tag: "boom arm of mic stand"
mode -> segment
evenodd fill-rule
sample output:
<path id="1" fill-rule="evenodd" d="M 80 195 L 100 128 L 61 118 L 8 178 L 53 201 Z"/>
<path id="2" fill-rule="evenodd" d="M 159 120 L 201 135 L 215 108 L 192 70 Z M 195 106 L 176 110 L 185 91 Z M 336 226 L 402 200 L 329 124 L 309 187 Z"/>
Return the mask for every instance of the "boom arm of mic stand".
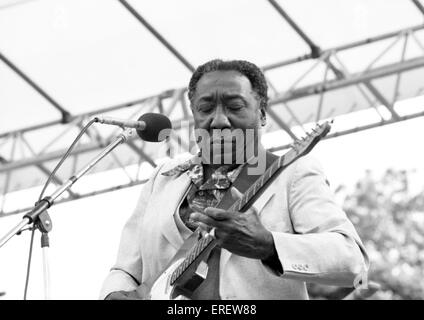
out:
<path id="1" fill-rule="evenodd" d="M 0 248 L 9 240 L 15 235 L 21 231 L 25 226 L 33 222 L 40 214 L 53 205 L 55 199 L 57 199 L 61 194 L 67 190 L 80 178 L 86 173 L 115 148 L 120 144 L 126 142 L 128 138 L 134 135 L 134 129 L 127 129 L 117 136 L 115 140 L 108 145 L 103 151 L 89 162 L 86 166 L 73 176 L 68 179 L 65 183 L 49 196 L 45 197 L 39 201 L 31 211 L 25 214 L 22 221 L 16 226 L 7 233 L 4 237 L 0 239 Z"/>

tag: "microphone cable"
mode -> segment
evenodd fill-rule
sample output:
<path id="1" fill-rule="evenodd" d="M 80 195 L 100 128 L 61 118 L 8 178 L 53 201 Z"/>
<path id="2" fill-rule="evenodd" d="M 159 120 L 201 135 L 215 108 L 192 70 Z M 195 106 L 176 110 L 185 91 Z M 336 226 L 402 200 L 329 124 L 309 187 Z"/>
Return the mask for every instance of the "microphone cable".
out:
<path id="1" fill-rule="evenodd" d="M 58 163 L 50 174 L 46 182 L 43 187 L 38 199 L 38 202 L 41 201 L 44 194 L 49 184 L 59 168 L 68 157 L 74 148 L 75 146 L 82 136 L 87 130 L 97 119 L 95 118 L 89 121 L 83 128 L 74 140 L 71 145 Z M 26 300 L 29 281 L 32 254 L 33 246 L 34 235 L 36 228 L 33 223 L 32 227 L 30 229 L 32 230 L 30 243 L 28 260 L 27 264 L 26 277 L 24 293 L 24 300 Z"/>
<path id="2" fill-rule="evenodd" d="M 97 121 L 97 119 L 95 118 L 89 121 L 80 132 L 66 152 L 49 176 L 40 194 L 38 201 L 40 201 L 41 200 L 48 185 L 55 174 L 60 167 L 72 151 L 77 143 L 79 141 L 82 136 L 93 123 Z"/>

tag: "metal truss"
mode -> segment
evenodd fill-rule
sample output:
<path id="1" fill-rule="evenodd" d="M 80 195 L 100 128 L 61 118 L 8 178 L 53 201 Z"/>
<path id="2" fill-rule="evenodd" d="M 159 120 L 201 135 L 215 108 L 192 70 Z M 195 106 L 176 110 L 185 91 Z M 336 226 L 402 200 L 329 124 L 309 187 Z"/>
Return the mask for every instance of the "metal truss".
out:
<path id="1" fill-rule="evenodd" d="M 388 33 L 332 48 L 322 49 L 310 38 L 301 29 L 275 0 L 267 0 L 271 5 L 308 45 L 311 51 L 301 56 L 262 67 L 267 79 L 270 90 L 268 113 L 271 123 L 268 127 L 268 131 L 284 130 L 288 138 L 279 146 L 269 149 L 274 152 L 288 148 L 291 140 L 297 139 L 299 134 L 294 128 L 301 128 L 305 132 L 304 126 L 317 121 L 366 108 L 374 110 L 377 116 L 377 121 L 331 133 L 325 138 L 331 138 L 414 118 L 424 116 L 424 110 L 402 116 L 394 105 L 399 100 L 402 81 L 406 72 L 424 68 L 424 46 L 416 35 L 424 29 L 424 24 Z M 56 202 L 63 202 L 129 187 L 144 183 L 147 178 L 141 173 L 146 167 L 155 167 L 158 158 L 166 157 L 173 148 L 182 151 L 190 151 L 194 143 L 191 139 L 185 139 L 180 137 L 189 137 L 193 124 L 185 88 L 178 88 L 159 93 L 156 95 L 92 111 L 82 114 L 74 115 L 60 105 L 9 59 L 0 53 L 0 59 L 50 103 L 62 115 L 58 120 L 0 134 L 0 192 L 3 196 L 0 205 L 0 217 L 25 211 L 27 208 L 5 211 L 6 194 L 20 189 L 20 181 L 32 179 L 31 186 L 41 185 L 51 173 L 54 166 L 62 156 L 70 142 L 70 136 L 75 137 L 77 132 L 95 115 L 104 114 L 135 119 L 140 115 L 147 112 L 157 112 L 167 115 L 172 121 L 175 134 L 167 143 L 167 147 L 159 152 L 157 145 L 142 141 L 136 137 L 131 139 L 124 145 L 114 151 L 98 170 L 119 169 L 127 182 L 119 181 L 114 185 L 87 192 L 72 188 L 66 196 Z M 59 185 L 77 170 L 79 164 L 84 165 L 86 159 L 101 151 L 115 136 L 121 129 L 92 126 L 81 142 L 72 153 L 63 172 L 58 172 L 53 178 L 53 183 Z M 384 45 L 362 70 L 350 72 L 341 57 L 344 53 L 374 45 L 379 43 Z M 123 0 L 119 0 L 123 7 L 146 28 L 189 70 L 194 71 L 192 64 L 180 53 L 127 2 Z M 354 102 L 352 107 L 341 111 L 333 106 L 327 107 L 326 102 L 327 96 L 346 88 L 357 91 L 358 96 L 367 103 L 359 108 Z M 272 73 L 301 63 L 309 63 L 307 70 L 300 72 L 288 89 L 278 89 L 278 83 L 273 83 Z M 401 44 L 401 53 L 396 61 L 382 64 L 383 57 L 397 45 Z M 378 87 L 378 80 L 394 77 L 394 83 L 389 93 Z M 299 107 L 295 105 L 304 99 L 314 99 L 308 108 L 310 115 L 299 113 Z M 306 81 L 320 65 L 323 69 L 321 81 Z M 421 50 L 421 54 L 409 58 L 407 53 L 411 41 Z M 414 93 L 409 96 L 417 96 L 424 93 L 424 84 L 417 83 Z M 46 143 L 40 147 L 38 141 L 39 135 L 44 135 Z M 422 12 L 422 4 L 417 0 L 411 1 Z M 381 106 L 387 111 L 382 113 Z"/>

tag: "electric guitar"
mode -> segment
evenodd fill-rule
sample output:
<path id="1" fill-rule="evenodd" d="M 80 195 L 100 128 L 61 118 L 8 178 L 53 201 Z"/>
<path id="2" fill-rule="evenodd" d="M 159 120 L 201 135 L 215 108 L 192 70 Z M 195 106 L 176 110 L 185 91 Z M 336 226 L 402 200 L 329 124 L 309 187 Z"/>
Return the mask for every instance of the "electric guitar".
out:
<path id="1" fill-rule="evenodd" d="M 147 281 L 142 283 L 136 290 L 141 299 L 156 300 L 167 300 L 190 299 L 193 293 L 206 278 L 208 266 L 206 260 L 212 250 L 217 244 L 217 240 L 210 234 L 202 237 L 198 228 L 184 243 L 162 272 L 156 277 L 152 278 Z M 326 122 L 321 125 L 318 124 L 306 137 L 296 141 L 292 144 L 291 149 L 282 156 L 277 158 L 259 178 L 246 190 L 241 199 L 238 200 L 227 210 L 244 212 L 251 206 L 276 177 L 279 173 L 301 156 L 306 155 L 330 130 L 330 123 Z M 216 206 L 219 208 L 222 201 Z"/>

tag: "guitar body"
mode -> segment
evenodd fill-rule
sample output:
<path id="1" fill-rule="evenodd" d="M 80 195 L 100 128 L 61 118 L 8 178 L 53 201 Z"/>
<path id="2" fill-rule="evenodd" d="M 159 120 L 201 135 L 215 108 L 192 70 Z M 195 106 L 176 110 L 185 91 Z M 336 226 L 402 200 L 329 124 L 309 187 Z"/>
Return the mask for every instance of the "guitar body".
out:
<path id="1" fill-rule="evenodd" d="M 171 277 L 177 270 L 198 242 L 199 236 L 199 232 L 197 229 L 184 243 L 165 268 L 159 275 L 144 282 L 137 288 L 137 293 L 140 298 L 144 300 L 190 300 L 194 292 L 206 278 L 206 273 L 200 275 L 197 270 L 202 262 L 202 258 L 207 258 L 212 248 L 207 249 L 202 252 L 198 259 L 187 268 L 184 275 L 180 277 L 175 283 L 171 284 Z"/>
<path id="2" fill-rule="evenodd" d="M 181 259 L 173 261 L 173 263 L 169 266 L 153 281 L 147 281 L 146 283 L 142 283 L 137 289 L 137 292 L 141 299 L 146 300 L 174 300 L 181 299 L 181 296 L 188 300 L 188 297 L 184 296 L 176 286 L 170 284 L 170 277 L 177 268 L 180 263 L 185 259 L 181 257 Z"/>

